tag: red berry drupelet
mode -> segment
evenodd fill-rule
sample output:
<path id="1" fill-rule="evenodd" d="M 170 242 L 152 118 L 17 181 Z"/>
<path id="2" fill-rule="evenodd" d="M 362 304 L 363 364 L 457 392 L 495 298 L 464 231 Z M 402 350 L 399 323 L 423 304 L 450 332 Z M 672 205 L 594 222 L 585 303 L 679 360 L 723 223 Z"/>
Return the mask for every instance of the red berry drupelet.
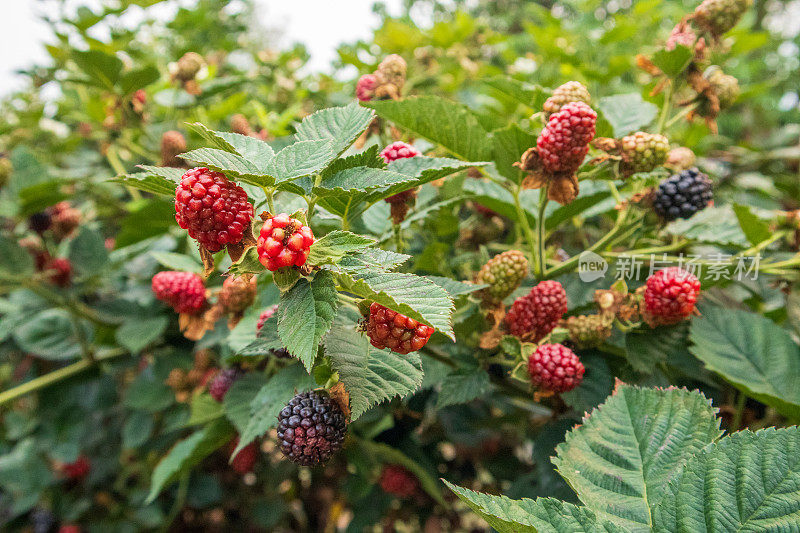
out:
<path id="1" fill-rule="evenodd" d="M 401 141 L 397 141 L 384 148 L 380 153 L 382 157 L 387 164 L 400 159 L 415 157 L 422 154 L 413 146 Z"/>
<path id="2" fill-rule="evenodd" d="M 325 394 L 312 391 L 298 393 L 279 414 L 277 430 L 278 443 L 283 453 L 292 461 L 303 466 L 313 466 L 325 462 L 342 447 L 346 431 L 346 421 L 345 416 L 338 404 Z"/>
<path id="3" fill-rule="evenodd" d="M 304 265 L 310 252 L 310 247 L 315 241 L 313 233 L 310 227 L 304 225 L 300 220 L 291 218 L 288 214 L 282 213 L 266 219 L 261 229 L 257 244 L 257 249 L 260 261 L 269 271 L 275 271 L 283 267 L 298 266 Z"/>
<path id="4" fill-rule="evenodd" d="M 190 236 L 195 239 L 210 252 L 217 252 L 227 245 L 239 243 L 242 239 L 253 218 L 254 212 L 253 206 L 248 201 L 246 192 L 242 188 L 226 178 L 224 174 L 212 171 L 204 167 L 198 167 L 185 172 L 177 188 L 175 201 L 176 219 L 181 228 L 187 229 Z"/>
<path id="5" fill-rule="evenodd" d="M 252 471 L 259 456 L 259 447 L 257 442 L 255 440 L 241 449 L 231 461 L 232 468 L 239 474 L 245 474 Z M 231 443 L 229 447 L 231 455 L 239 444 L 239 437 L 237 436 Z"/>
<path id="6" fill-rule="evenodd" d="M 372 345 L 379 349 L 387 348 L 392 351 L 404 355 L 419 350 L 426 344 L 433 333 L 433 328 L 387 308 L 374 301 L 370 306 L 369 315 L 366 324 L 366 331 Z"/>
<path id="7" fill-rule="evenodd" d="M 220 403 L 223 401 L 226 394 L 236 380 L 242 375 L 241 371 L 235 368 L 226 368 L 217 373 L 208 385 L 208 389 L 209 393 L 214 400 Z"/>
<path id="8" fill-rule="evenodd" d="M 158 299 L 168 304 L 178 313 L 195 314 L 203 310 L 206 304 L 205 288 L 203 280 L 198 274 L 188 272 L 164 271 L 156 274 L 152 279 L 152 289 Z"/>
<path id="9" fill-rule="evenodd" d="M 565 105 L 557 112 L 552 114 L 537 140 L 537 148 L 539 156 L 545 169 L 552 173 L 562 173 L 573 174 L 581 165 L 589 150 L 589 144 L 594 137 L 597 115 L 595 111 L 584 102 L 570 102 Z"/>
<path id="10" fill-rule="evenodd" d="M 402 466 L 393 464 L 383 466 L 378 482 L 382 490 L 387 493 L 399 498 L 408 498 L 415 495 L 418 490 L 418 481 L 414 475 Z"/>
<path id="11" fill-rule="evenodd" d="M 63 288 L 67 287 L 71 285 L 72 268 L 71 263 L 68 258 L 53 258 L 46 262 L 43 268 L 49 272 L 48 277 L 51 282 L 56 285 Z"/>
<path id="12" fill-rule="evenodd" d="M 644 294 L 644 319 L 650 326 L 675 324 L 691 316 L 694 311 L 701 287 L 700 282 L 696 276 L 678 267 L 669 267 L 656 272 L 647 279 Z"/>
<path id="13" fill-rule="evenodd" d="M 67 479 L 73 481 L 80 481 L 86 477 L 91 470 L 91 464 L 88 458 L 84 455 L 80 455 L 74 462 L 63 464 L 62 471 Z"/>
<path id="14" fill-rule="evenodd" d="M 358 100 L 363 102 L 372 100 L 375 95 L 375 90 L 379 84 L 378 78 L 373 74 L 365 74 L 359 78 L 356 84 L 356 95 Z"/>
<path id="15" fill-rule="evenodd" d="M 567 311 L 567 298 L 565 290 L 559 282 L 552 280 L 545 280 L 534 286 L 528 295 L 518 298 L 514 301 L 505 318 L 509 333 L 521 338 L 530 338 L 534 341 L 538 341 L 553 330 Z"/>
<path id="16" fill-rule="evenodd" d="M 575 353 L 567 347 L 560 344 L 545 344 L 538 347 L 534 353 L 529 357 L 527 366 L 529 375 L 533 384 L 542 389 L 553 392 L 560 393 L 570 391 L 579 385 L 582 381 L 585 369 Z"/>
<path id="17" fill-rule="evenodd" d="M 274 315 L 278 308 L 278 303 L 262 311 L 259 317 L 257 325 L 257 332 L 261 330 L 263 326 L 266 322 L 268 320 Z"/>

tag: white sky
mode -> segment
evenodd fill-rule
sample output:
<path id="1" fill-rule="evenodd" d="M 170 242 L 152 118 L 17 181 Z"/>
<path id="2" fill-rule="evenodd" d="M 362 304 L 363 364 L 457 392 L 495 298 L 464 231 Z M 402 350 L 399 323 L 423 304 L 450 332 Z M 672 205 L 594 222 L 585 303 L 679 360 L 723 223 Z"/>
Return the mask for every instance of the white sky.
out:
<path id="1" fill-rule="evenodd" d="M 335 57 L 335 48 L 341 43 L 369 37 L 380 21 L 371 11 L 373 0 L 257 0 L 259 17 L 266 26 L 279 29 L 285 32 L 283 45 L 297 41 L 305 43 L 311 55 L 310 68 L 314 70 L 325 70 Z M 15 70 L 27 67 L 36 62 L 43 63 L 49 59 L 44 47 L 50 35 L 47 26 L 38 19 L 38 15 L 54 5 L 46 0 L 0 0 L 2 15 L 0 19 L 0 96 L 24 86 L 22 78 L 14 74 Z M 402 0 L 386 0 L 390 13 L 397 13 Z M 96 6 L 101 0 L 75 0 L 72 4 Z M 192 0 L 181 0 L 181 4 L 192 5 Z"/>

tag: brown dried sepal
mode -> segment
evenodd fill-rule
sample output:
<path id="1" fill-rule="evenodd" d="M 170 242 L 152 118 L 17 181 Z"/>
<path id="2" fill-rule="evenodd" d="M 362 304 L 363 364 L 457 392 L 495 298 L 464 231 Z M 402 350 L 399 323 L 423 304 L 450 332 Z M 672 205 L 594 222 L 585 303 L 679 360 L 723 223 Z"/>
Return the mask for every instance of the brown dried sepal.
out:
<path id="1" fill-rule="evenodd" d="M 569 204 L 577 197 L 579 190 L 577 175 L 573 173 L 560 172 L 552 173 L 544 169 L 536 147 L 532 147 L 524 152 L 519 162 L 514 163 L 515 167 L 519 168 L 528 174 L 524 179 L 521 185 L 523 189 L 538 189 L 546 186 L 548 198 L 563 205 Z"/>
<path id="2" fill-rule="evenodd" d="M 697 116 L 702 116 L 711 132 L 715 134 L 719 131 L 715 120 L 720 111 L 720 100 L 713 85 L 708 80 L 698 69 L 691 69 L 686 79 L 688 83 L 697 94 L 697 96 L 688 100 L 678 103 L 682 106 L 692 105 L 699 101 L 702 103 L 690 111 L 687 115 L 687 120 L 691 121 Z M 702 115 L 696 111 L 701 108 L 704 110 Z"/>
<path id="3" fill-rule="evenodd" d="M 487 322 L 490 326 L 490 330 L 483 333 L 480 338 L 479 343 L 479 348 L 490 350 L 498 347 L 502 338 L 505 334 L 502 328 L 503 321 L 505 317 L 506 313 L 504 306 L 501 304 L 487 308 Z"/>
<path id="4" fill-rule="evenodd" d="M 179 316 L 179 327 L 185 338 L 194 341 L 198 341 L 204 336 L 206 332 L 214 328 L 215 323 L 224 315 L 224 311 L 221 305 L 215 304 L 202 313 L 194 314 L 189 314 L 181 313 Z"/>
<path id="5" fill-rule="evenodd" d="M 328 392 L 331 399 L 337 404 L 344 414 L 347 421 L 349 422 L 351 417 L 350 403 L 349 394 L 342 382 L 339 382 L 331 388 Z"/>

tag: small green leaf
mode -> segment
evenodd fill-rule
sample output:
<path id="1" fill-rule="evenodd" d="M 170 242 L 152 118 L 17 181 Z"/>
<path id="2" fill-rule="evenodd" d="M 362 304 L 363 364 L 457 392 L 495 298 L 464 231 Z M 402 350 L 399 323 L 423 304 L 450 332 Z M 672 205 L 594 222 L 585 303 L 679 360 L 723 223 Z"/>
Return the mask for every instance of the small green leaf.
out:
<path id="1" fill-rule="evenodd" d="M 132 93 L 137 90 L 141 89 L 159 80 L 160 76 L 160 71 L 154 66 L 149 65 L 132 70 L 123 74 L 120 80 L 120 88 L 123 94 L 127 95 Z"/>
<path id="2" fill-rule="evenodd" d="M 187 426 L 193 426 L 205 424 L 223 416 L 223 408 L 221 404 L 205 392 L 193 394 L 190 405 L 190 414 L 189 419 L 186 423 Z"/>
<path id="3" fill-rule="evenodd" d="M 267 164 L 272 160 L 275 154 L 273 148 L 267 143 L 259 139 L 249 136 L 234 133 L 214 131 L 210 130 L 200 123 L 189 124 L 189 126 L 218 148 L 238 155 L 249 161 L 257 168 L 263 170 L 267 168 Z"/>
<path id="4" fill-rule="evenodd" d="M 472 293 L 488 286 L 489 285 L 462 282 L 448 278 L 439 276 L 424 276 L 428 279 L 441 287 L 447 291 L 451 298 L 455 298 L 458 296 Z"/>
<path id="5" fill-rule="evenodd" d="M 514 163 L 520 161 L 522 154 L 528 149 L 536 145 L 537 137 L 524 131 L 513 123 L 505 128 L 493 131 L 491 138 L 494 162 L 499 173 L 517 183 L 520 183 L 526 174 L 518 168 L 513 166 Z"/>
<path id="6" fill-rule="evenodd" d="M 436 405 L 437 408 L 442 408 L 450 405 L 466 403 L 485 395 L 491 390 L 492 386 L 487 373 L 484 369 L 477 367 L 476 368 L 460 370 L 450 374 L 443 380 Z"/>
<path id="7" fill-rule="evenodd" d="M 625 341 L 626 355 L 630 364 L 636 371 L 649 374 L 653 373 L 657 364 L 667 362 L 671 356 L 677 356 L 680 352 L 685 353 L 687 349 L 688 328 L 686 322 L 673 326 L 661 327 L 644 331 L 634 331 L 626 334 Z"/>
<path id="8" fill-rule="evenodd" d="M 245 274 L 258 274 L 265 271 L 265 267 L 260 262 L 256 245 L 251 247 L 245 250 L 245 252 L 236 262 L 232 263 L 228 270 L 228 275 L 239 276 Z"/>
<path id="9" fill-rule="evenodd" d="M 91 50 L 85 51 L 73 50 L 71 54 L 72 58 L 81 70 L 94 80 L 101 86 L 109 90 L 113 90 L 116 83 L 119 79 L 123 66 L 123 62 L 115 56 L 98 50 Z"/>
<path id="10" fill-rule="evenodd" d="M 669 78 L 675 78 L 683 72 L 689 65 L 694 55 L 694 51 L 690 48 L 682 45 L 677 45 L 673 50 L 669 51 L 665 49 L 661 49 L 654 54 L 651 61 Z"/>
<path id="11" fill-rule="evenodd" d="M 88 227 L 82 227 L 76 236 L 69 242 L 68 257 L 77 275 L 84 277 L 99 273 L 103 270 L 108 261 L 108 251 L 105 246 L 105 240 L 101 234 L 97 231 Z"/>
<path id="12" fill-rule="evenodd" d="M 748 240 L 754 246 L 768 239 L 772 236 L 768 223 L 762 220 L 752 213 L 749 207 L 741 204 L 733 204 L 733 210 L 739 222 L 740 227 Z"/>
<path id="13" fill-rule="evenodd" d="M 730 205 L 720 207 L 708 207 L 688 219 L 675 221 L 668 224 L 664 230 L 670 234 L 681 236 L 698 242 L 716 244 L 738 246 L 744 248 L 749 246 L 749 242 L 739 223 L 736 215 Z"/>
<path id="14" fill-rule="evenodd" d="M 318 239 L 311 247 L 309 256 L 307 262 L 312 265 L 335 264 L 339 262 L 343 257 L 349 253 L 362 250 L 375 244 L 376 241 L 372 238 L 345 231 L 335 230 Z"/>
<path id="15" fill-rule="evenodd" d="M 620 138 L 648 126 L 656 117 L 659 109 L 654 104 L 644 101 L 640 93 L 631 93 L 610 96 L 602 98 L 597 102 L 596 108 L 601 111 L 603 116 L 611 125 L 613 129 L 613 137 Z"/>
<path id="16" fill-rule="evenodd" d="M 225 173 L 227 178 L 236 179 L 257 186 L 272 186 L 275 181 L 273 175 L 269 169 L 263 170 L 240 155 L 215 148 L 202 148 L 185 153 L 180 156 L 186 160 L 199 163 L 219 172 Z"/>
<path id="17" fill-rule="evenodd" d="M 317 273 L 312 282 L 303 277 L 289 290 L 282 293 L 278 315 L 278 333 L 286 349 L 303 363 L 307 370 L 311 371 L 321 338 L 330 328 L 338 306 L 335 278 L 329 271 L 322 270 Z"/>
<path id="18" fill-rule="evenodd" d="M 150 193 L 173 197 L 175 196 L 176 184 L 173 182 L 161 176 L 145 172 L 140 172 L 117 177 L 109 180 L 111 182 L 115 182 L 130 187 Z"/>
<path id="19" fill-rule="evenodd" d="M 417 181 L 414 177 L 378 168 L 364 167 L 356 167 L 342 170 L 324 178 L 319 185 L 312 188 L 315 194 L 327 196 L 343 196 L 347 197 L 360 192 L 366 193 L 381 188 L 386 188 L 394 186 L 405 187 L 403 190 L 413 187 L 409 184 Z"/>
<path id="20" fill-rule="evenodd" d="M 160 338 L 168 326 L 169 320 L 163 316 L 155 317 L 132 317 L 124 321 L 115 334 L 116 341 L 123 347 L 133 354 L 138 354 L 151 343 Z"/>
<path id="21" fill-rule="evenodd" d="M 170 252 L 160 251 L 153 251 L 149 253 L 159 264 L 171 270 L 189 272 L 201 273 L 203 270 L 202 264 L 200 263 L 194 258 L 187 255 Z"/>
<path id="22" fill-rule="evenodd" d="M 153 501 L 167 486 L 199 463 L 207 456 L 228 442 L 235 432 L 226 421 L 218 420 L 192 434 L 192 435 L 176 444 L 158 464 L 152 474 L 150 491 L 146 500 L 148 503 Z"/>

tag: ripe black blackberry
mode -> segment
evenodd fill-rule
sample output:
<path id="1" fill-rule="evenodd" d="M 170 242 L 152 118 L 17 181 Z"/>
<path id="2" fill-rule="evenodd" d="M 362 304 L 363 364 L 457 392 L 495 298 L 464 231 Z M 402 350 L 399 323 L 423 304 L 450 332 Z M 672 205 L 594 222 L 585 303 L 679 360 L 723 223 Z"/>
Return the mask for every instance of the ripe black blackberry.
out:
<path id="1" fill-rule="evenodd" d="M 342 447 L 346 431 L 346 421 L 345 416 L 338 404 L 325 394 L 312 391 L 297 394 L 279 414 L 277 430 L 278 443 L 283 453 L 292 461 L 303 466 L 313 466 L 325 462 Z"/>
<path id="2" fill-rule="evenodd" d="M 667 221 L 672 221 L 680 218 L 687 219 L 706 207 L 713 199 L 712 182 L 708 176 L 702 173 L 696 168 L 690 168 L 668 178 L 659 185 L 653 205 L 655 211 L 661 218 Z"/>

